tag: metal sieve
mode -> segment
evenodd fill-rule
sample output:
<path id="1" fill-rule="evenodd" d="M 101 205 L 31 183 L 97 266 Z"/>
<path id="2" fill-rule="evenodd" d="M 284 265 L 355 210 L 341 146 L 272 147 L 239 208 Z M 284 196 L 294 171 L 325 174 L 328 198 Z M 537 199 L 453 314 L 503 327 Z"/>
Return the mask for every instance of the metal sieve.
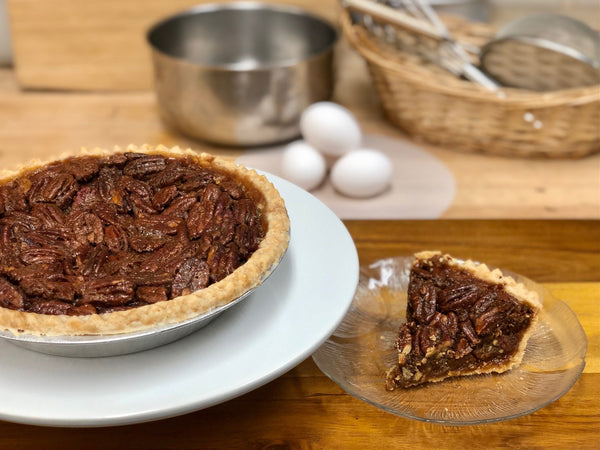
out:
<path id="1" fill-rule="evenodd" d="M 483 70 L 503 85 L 538 91 L 546 91 L 588 86 L 600 84 L 600 34 L 582 22 L 567 16 L 549 13 L 539 13 L 521 17 L 511 22 L 497 33 L 493 40 L 481 48 L 480 63 Z"/>

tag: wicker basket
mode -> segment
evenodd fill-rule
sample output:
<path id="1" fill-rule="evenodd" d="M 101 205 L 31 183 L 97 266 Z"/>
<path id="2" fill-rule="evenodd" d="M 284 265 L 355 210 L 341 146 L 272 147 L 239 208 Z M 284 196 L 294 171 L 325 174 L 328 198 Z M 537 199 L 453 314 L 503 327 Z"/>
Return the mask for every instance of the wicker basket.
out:
<path id="1" fill-rule="evenodd" d="M 600 85 L 596 86 L 542 93 L 508 88 L 492 92 L 474 83 L 463 80 L 413 54 L 399 50 L 376 37 L 361 25 L 353 24 L 348 13 L 343 12 L 341 21 L 344 34 L 351 44 L 366 61 L 387 119 L 413 137 L 456 150 L 519 157 L 576 158 L 600 151 Z M 493 30 L 485 25 L 454 18 L 446 24 L 461 41 L 480 43 L 493 36 Z"/>

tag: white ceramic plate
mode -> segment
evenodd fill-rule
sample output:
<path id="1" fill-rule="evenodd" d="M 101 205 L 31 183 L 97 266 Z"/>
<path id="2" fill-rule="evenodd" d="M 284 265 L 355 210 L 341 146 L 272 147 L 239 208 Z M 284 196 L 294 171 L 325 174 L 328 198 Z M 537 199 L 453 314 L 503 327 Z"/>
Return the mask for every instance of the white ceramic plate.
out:
<path id="1" fill-rule="evenodd" d="M 310 355 L 324 342 L 340 323 L 353 299 L 358 280 L 358 258 L 352 239 L 341 221 L 319 200 L 289 182 L 268 174 L 285 199 L 291 221 L 291 241 L 286 255 L 277 271 L 244 302 L 223 313 L 221 317 L 195 333 L 178 341 L 155 349 L 129 355 L 99 358 L 67 358 L 42 354 L 18 347 L 8 342 L 0 342 L 0 419 L 29 424 L 59 426 L 105 426 L 143 422 L 182 414 L 208 407 L 236 397 L 267 383 L 292 368 Z"/>

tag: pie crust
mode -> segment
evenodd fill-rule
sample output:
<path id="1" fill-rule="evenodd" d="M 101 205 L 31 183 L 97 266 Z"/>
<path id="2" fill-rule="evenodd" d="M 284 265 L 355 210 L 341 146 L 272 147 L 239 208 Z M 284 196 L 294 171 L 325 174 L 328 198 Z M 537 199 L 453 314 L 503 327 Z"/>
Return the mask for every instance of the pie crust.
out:
<path id="1" fill-rule="evenodd" d="M 197 317 L 229 303 L 259 285 L 277 265 L 286 251 L 289 241 L 290 223 L 284 202 L 276 189 L 263 175 L 227 160 L 205 153 L 199 154 L 189 149 L 144 146 L 138 147 L 132 145 L 123 150 L 117 146 L 113 150 L 97 149 L 82 149 L 77 155 L 65 154 L 52 161 L 61 161 L 72 156 L 91 156 L 106 157 L 119 153 L 131 152 L 165 156 L 169 158 L 190 158 L 198 165 L 230 176 L 244 187 L 246 192 L 255 202 L 260 212 L 265 234 L 257 249 L 244 263 L 223 279 L 197 291 L 168 300 L 124 310 L 99 314 L 77 315 L 52 315 L 21 311 L 0 307 L 0 329 L 9 331 L 15 334 L 58 336 L 91 335 L 109 335 L 136 332 L 178 323 Z M 1 171 L 0 186 L 50 163 L 35 160 L 15 171 Z"/>
<path id="2" fill-rule="evenodd" d="M 469 260 L 461 261 L 438 251 L 425 251 L 416 254 L 411 270 L 408 292 L 407 311 L 407 323 L 400 326 L 398 334 L 398 364 L 388 370 L 386 385 L 387 390 L 410 387 L 429 382 L 439 382 L 450 377 L 508 371 L 521 363 L 528 340 L 539 317 L 541 304 L 537 293 L 529 290 L 509 276 L 505 276 L 499 269 L 490 270 L 485 264 L 479 264 Z"/>

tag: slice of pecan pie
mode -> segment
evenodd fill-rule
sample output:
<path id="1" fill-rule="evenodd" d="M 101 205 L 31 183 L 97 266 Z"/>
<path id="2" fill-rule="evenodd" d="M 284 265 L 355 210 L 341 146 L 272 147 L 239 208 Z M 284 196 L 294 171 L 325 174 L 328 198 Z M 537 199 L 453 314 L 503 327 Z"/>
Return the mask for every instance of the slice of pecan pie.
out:
<path id="1" fill-rule="evenodd" d="M 280 261 L 289 242 L 289 221 L 284 202 L 272 184 L 262 175 L 223 159 L 189 150 L 130 146 L 126 151 L 84 150 L 80 155 L 62 158 L 46 164 L 36 162 L 0 178 L 0 329 L 20 333 L 43 335 L 120 334 L 181 322 L 227 304 L 258 285 Z"/>
<path id="2" fill-rule="evenodd" d="M 497 269 L 492 271 L 484 264 L 477 264 L 470 261 L 462 262 L 439 252 L 422 252 L 417 254 L 411 269 L 407 297 L 407 322 L 400 327 L 397 338 L 398 364 L 390 369 L 387 375 L 386 389 L 405 388 L 429 382 L 436 382 L 455 376 L 506 372 L 520 363 L 541 306 L 537 293 L 528 290 L 509 276 L 505 276 Z"/>

